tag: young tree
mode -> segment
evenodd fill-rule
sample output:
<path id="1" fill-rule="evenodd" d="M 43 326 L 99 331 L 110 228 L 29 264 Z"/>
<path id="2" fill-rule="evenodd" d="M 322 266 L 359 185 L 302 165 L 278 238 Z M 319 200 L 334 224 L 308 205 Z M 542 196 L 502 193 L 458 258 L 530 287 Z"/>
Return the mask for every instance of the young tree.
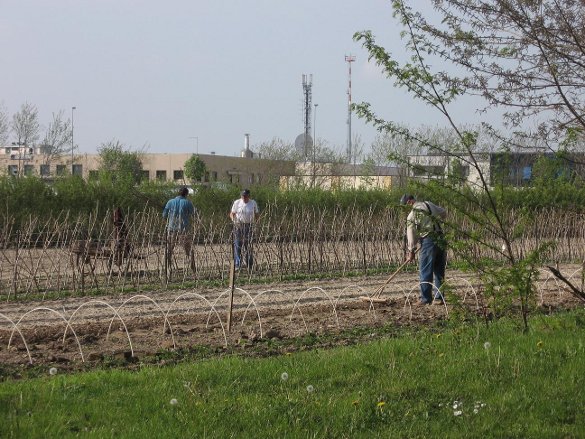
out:
<path id="1" fill-rule="evenodd" d="M 511 301 L 510 291 L 520 300 L 522 318 L 526 329 L 529 300 L 533 292 L 533 280 L 536 275 L 536 264 L 541 251 L 522 256 L 514 253 L 511 243 L 517 232 L 513 223 L 502 214 L 490 188 L 489 179 L 478 160 L 477 151 L 479 131 L 466 129 L 455 122 L 451 109 L 459 95 L 469 94 L 484 97 L 484 111 L 499 107 L 508 109 L 503 119 L 509 126 L 518 127 L 529 117 L 537 116 L 541 119 L 538 134 L 547 141 L 551 140 L 550 133 L 566 130 L 567 126 L 583 128 L 585 114 L 581 90 L 585 80 L 584 7 L 582 2 L 567 0 L 543 0 L 534 2 L 519 0 L 430 0 L 438 15 L 435 25 L 422 12 L 413 10 L 414 1 L 393 0 L 394 15 L 402 23 L 408 62 L 400 62 L 377 43 L 371 31 L 357 32 L 353 39 L 362 42 L 370 56 L 397 85 L 408 90 L 413 97 L 441 113 L 457 140 L 456 148 L 377 116 L 367 103 L 354 105 L 355 112 L 382 131 L 458 160 L 458 166 L 469 166 L 478 174 L 477 191 L 467 191 L 451 179 L 427 186 L 426 190 L 435 191 L 452 211 L 480 226 L 481 233 L 470 233 L 463 226 L 453 225 L 458 240 L 453 240 L 453 248 L 484 273 L 488 292 Z M 504 269 L 494 269 L 472 253 L 477 246 L 490 248 L 503 254 L 509 263 Z M 450 66 L 453 73 L 433 70 L 432 65 Z M 513 143 L 513 136 L 506 140 Z"/>
<path id="2" fill-rule="evenodd" d="M 40 126 L 38 120 L 38 111 L 35 105 L 27 103 L 23 104 L 18 112 L 14 114 L 11 124 L 11 129 L 16 139 L 16 142 L 20 145 L 32 146 L 39 138 Z"/>
<path id="3" fill-rule="evenodd" d="M 125 182 L 129 184 L 136 184 L 140 182 L 142 177 L 142 165 L 141 154 L 138 152 L 131 151 L 118 141 L 112 140 L 102 144 L 98 149 L 99 159 L 100 163 L 99 170 L 103 176 L 113 181 L 122 183 Z"/>
<path id="4" fill-rule="evenodd" d="M 42 145 L 44 149 L 45 157 L 45 163 L 50 164 L 53 160 L 58 158 L 67 153 L 72 152 L 72 132 L 71 119 L 63 120 L 64 113 L 62 109 L 57 113 L 53 113 L 53 118 L 48 126 L 44 137 L 42 141 Z"/>
<path id="5" fill-rule="evenodd" d="M 193 154 L 185 163 L 184 168 L 184 175 L 193 182 L 201 181 L 207 172 L 207 168 L 205 162 L 197 155 Z"/>

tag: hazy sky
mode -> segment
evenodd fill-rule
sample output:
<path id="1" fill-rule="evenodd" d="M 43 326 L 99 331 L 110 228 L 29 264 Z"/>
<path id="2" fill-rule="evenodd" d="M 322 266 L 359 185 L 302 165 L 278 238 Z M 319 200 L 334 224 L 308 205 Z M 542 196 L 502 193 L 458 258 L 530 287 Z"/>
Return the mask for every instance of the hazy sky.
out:
<path id="1" fill-rule="evenodd" d="M 348 67 L 344 55 L 353 54 L 357 59 L 352 65 L 352 93 L 354 102 L 367 101 L 384 118 L 418 124 L 435 124 L 442 119 L 393 87 L 393 82 L 383 78 L 378 68 L 367 61 L 367 53 L 351 38 L 356 31 L 370 29 L 388 49 L 396 53 L 403 45 L 398 36 L 400 28 L 392 18 L 391 0 L 24 0 L 0 0 L 0 103 L 10 116 L 25 102 L 37 105 L 42 126 L 47 126 L 53 112 L 63 110 L 68 118 L 74 105 L 74 136 L 81 152 L 94 152 L 101 143 L 114 139 L 136 149 L 147 146 L 149 152 L 187 152 L 195 150 L 198 136 L 198 152 L 237 156 L 244 145 L 244 134 L 249 132 L 252 145 L 278 137 L 291 142 L 303 131 L 301 74 L 313 74 L 313 103 L 318 104 L 316 116 L 316 136 L 343 150 L 347 139 L 347 107 Z M 353 115 L 352 130 L 368 146 L 378 133 Z"/>

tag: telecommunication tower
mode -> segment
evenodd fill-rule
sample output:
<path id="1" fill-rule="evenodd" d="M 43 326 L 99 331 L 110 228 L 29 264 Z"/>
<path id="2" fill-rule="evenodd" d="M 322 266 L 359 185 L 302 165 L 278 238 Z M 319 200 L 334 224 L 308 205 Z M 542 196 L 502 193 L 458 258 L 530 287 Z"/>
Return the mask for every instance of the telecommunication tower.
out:
<path id="1" fill-rule="evenodd" d="M 313 140 L 310 135 L 311 131 L 311 121 L 312 99 L 312 86 L 313 74 L 308 75 L 304 74 L 302 76 L 302 84 L 304 96 L 303 105 L 304 130 L 303 145 L 303 152 L 305 159 L 310 156 L 311 149 L 313 145 Z"/>
<path id="2" fill-rule="evenodd" d="M 351 105 L 352 107 L 351 82 L 351 63 L 355 61 L 356 57 L 350 54 L 345 56 L 345 60 L 348 64 L 349 68 L 348 83 L 348 88 L 347 92 L 348 96 L 348 112 L 347 123 L 348 127 L 347 146 L 347 157 L 348 163 L 352 163 L 352 141 L 351 118 L 352 112 Z"/>

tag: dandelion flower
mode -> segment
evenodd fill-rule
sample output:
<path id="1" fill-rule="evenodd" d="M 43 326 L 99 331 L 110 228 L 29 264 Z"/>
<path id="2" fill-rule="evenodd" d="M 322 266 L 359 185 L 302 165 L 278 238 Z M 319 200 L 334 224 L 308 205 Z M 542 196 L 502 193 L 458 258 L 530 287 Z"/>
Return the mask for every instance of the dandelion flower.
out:
<path id="1" fill-rule="evenodd" d="M 540 339 L 537 343 L 537 347 L 540 349 L 541 347 L 542 349 L 543 343 Z"/>
<path id="2" fill-rule="evenodd" d="M 284 372 L 281 375 L 281 380 L 283 381 L 287 381 L 289 377 L 288 373 Z"/>
<path id="3" fill-rule="evenodd" d="M 58 371 L 57 372 L 57 368 L 53 367 L 49 369 L 49 374 L 52 375 L 56 375 Z"/>
<path id="4" fill-rule="evenodd" d="M 178 400 L 174 398 L 170 400 L 170 404 L 172 405 L 176 405 L 178 404 Z"/>
<path id="5" fill-rule="evenodd" d="M 312 393 L 314 391 L 314 387 L 312 385 L 308 385 L 306 389 L 308 393 Z"/>
<path id="6" fill-rule="evenodd" d="M 377 403 L 377 407 L 381 407 L 380 408 L 384 406 L 385 405 L 385 401 L 380 401 Z"/>
<path id="7" fill-rule="evenodd" d="M 485 350 L 489 350 L 491 347 L 491 343 L 488 341 L 487 340 L 484 344 L 484 348 Z"/>
<path id="8" fill-rule="evenodd" d="M 359 400 L 355 400 L 351 403 L 355 406 L 359 405 Z"/>

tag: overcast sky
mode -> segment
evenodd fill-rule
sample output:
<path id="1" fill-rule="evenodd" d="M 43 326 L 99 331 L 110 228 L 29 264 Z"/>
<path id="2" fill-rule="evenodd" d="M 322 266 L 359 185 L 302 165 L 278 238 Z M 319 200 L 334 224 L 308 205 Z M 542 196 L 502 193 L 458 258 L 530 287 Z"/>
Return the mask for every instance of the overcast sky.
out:
<path id="1" fill-rule="evenodd" d="M 290 143 L 304 130 L 302 114 L 302 74 L 313 74 L 313 103 L 317 104 L 315 135 L 344 151 L 347 138 L 348 67 L 344 55 L 354 54 L 357 60 L 351 65 L 353 102 L 368 101 L 383 118 L 407 122 L 413 125 L 442 123 L 440 118 L 393 87 L 393 82 L 382 77 L 378 68 L 367 61 L 367 53 L 351 38 L 356 31 L 370 29 L 391 52 L 400 52 L 403 45 L 398 36 L 400 28 L 392 17 L 391 0 L 0 0 L 0 104 L 11 117 L 25 101 L 37 105 L 42 126 L 47 126 L 53 112 L 63 110 L 69 119 L 74 105 L 74 139 L 81 152 L 93 153 L 101 143 L 115 139 L 134 149 L 146 146 L 148 152 L 191 152 L 198 146 L 199 153 L 238 155 L 244 144 L 244 134 L 249 132 L 252 145 L 278 137 Z M 368 146 L 378 133 L 354 116 L 351 130 Z"/>

